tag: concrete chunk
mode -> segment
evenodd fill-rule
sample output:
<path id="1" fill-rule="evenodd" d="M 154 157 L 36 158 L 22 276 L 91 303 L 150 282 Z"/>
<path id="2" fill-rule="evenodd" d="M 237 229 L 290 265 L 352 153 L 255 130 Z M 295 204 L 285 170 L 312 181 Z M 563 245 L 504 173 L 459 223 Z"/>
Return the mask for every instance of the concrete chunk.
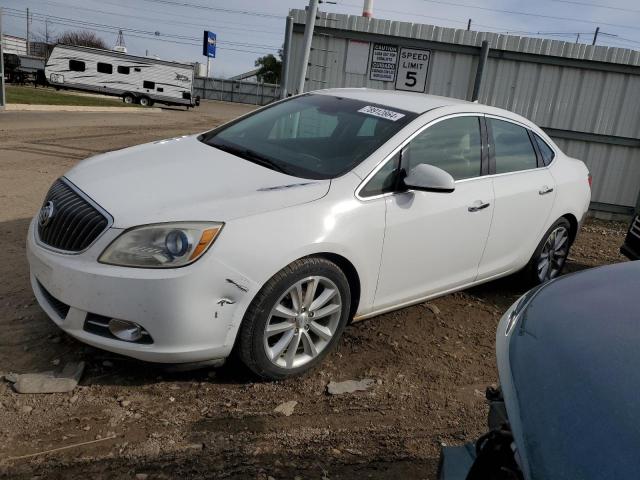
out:
<path id="1" fill-rule="evenodd" d="M 376 382 L 372 379 L 367 379 L 369 378 L 358 381 L 354 380 L 349 380 L 341 382 L 337 382 L 331 381 L 327 386 L 327 390 L 329 394 L 334 395 L 338 395 L 348 393 L 352 393 L 358 391 L 364 391 L 370 388 Z"/>
<path id="2" fill-rule="evenodd" d="M 68 363 L 58 375 L 54 372 L 31 373 L 16 375 L 11 379 L 15 381 L 13 385 L 16 392 L 25 394 L 44 393 L 64 393 L 73 391 L 77 385 L 82 375 L 85 365 L 83 361 L 78 363 Z"/>

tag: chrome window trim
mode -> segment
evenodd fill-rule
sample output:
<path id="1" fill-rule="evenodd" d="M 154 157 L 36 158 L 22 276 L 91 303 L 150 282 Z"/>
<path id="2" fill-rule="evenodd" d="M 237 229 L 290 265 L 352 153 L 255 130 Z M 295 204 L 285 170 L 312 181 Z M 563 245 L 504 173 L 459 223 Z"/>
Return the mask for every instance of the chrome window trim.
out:
<path id="1" fill-rule="evenodd" d="M 380 170 L 403 148 L 418 135 L 428 128 L 440 122 L 451 118 L 473 116 L 478 117 L 482 117 L 483 113 L 473 112 L 459 112 L 439 117 L 421 126 L 414 132 L 405 139 L 370 172 L 358 186 L 355 191 L 356 198 L 361 201 L 366 201 L 397 194 L 399 192 L 388 192 L 378 195 L 363 197 L 360 194 L 361 191 L 376 173 Z M 478 175 L 478 177 L 473 177 L 466 179 L 456 180 L 455 183 L 487 177 Z"/>
<path id="2" fill-rule="evenodd" d="M 501 121 L 509 122 L 524 128 L 538 135 L 551 149 L 554 153 L 554 157 L 552 161 L 549 165 L 541 167 L 498 174 L 493 174 L 481 175 L 464 179 L 455 180 L 455 184 L 464 182 L 475 181 L 479 179 L 494 178 L 523 173 L 548 169 L 556 163 L 558 156 L 558 152 L 555 147 L 550 145 L 542 137 L 529 126 L 519 121 L 498 115 L 479 112 L 461 112 L 443 116 L 435 119 L 422 126 L 408 137 L 376 166 L 364 179 L 358 186 L 355 191 L 355 196 L 358 200 L 363 201 L 372 200 L 398 194 L 400 192 L 388 192 L 373 196 L 363 197 L 359 194 L 364 187 L 378 171 L 400 151 L 408 143 L 419 134 L 426 129 L 439 122 L 448 119 L 463 116 L 473 116 L 489 118 L 494 118 Z"/>
<path id="3" fill-rule="evenodd" d="M 103 208 L 81 190 L 66 177 L 63 176 L 58 179 L 71 188 L 77 194 L 85 200 L 107 219 L 107 225 L 103 230 L 85 249 L 78 251 L 71 251 L 59 249 L 46 244 L 40 240 L 37 222 L 34 226 L 34 234 L 36 242 L 39 246 L 45 249 L 59 254 L 70 255 L 78 255 L 83 253 L 90 249 L 112 226 L 114 222 L 113 217 Z"/>

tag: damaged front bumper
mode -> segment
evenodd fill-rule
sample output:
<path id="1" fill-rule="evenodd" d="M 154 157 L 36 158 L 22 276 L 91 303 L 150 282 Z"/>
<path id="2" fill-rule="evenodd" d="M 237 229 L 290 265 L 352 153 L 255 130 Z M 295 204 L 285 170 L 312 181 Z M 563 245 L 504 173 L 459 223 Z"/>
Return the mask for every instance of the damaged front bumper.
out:
<path id="1" fill-rule="evenodd" d="M 52 251 L 37 243 L 33 221 L 28 234 L 27 249 L 32 289 L 41 307 L 60 328 L 77 339 L 98 348 L 146 361 L 175 364 L 212 361 L 218 362 L 230 354 L 240 324 L 251 299 L 259 287 L 212 255 L 207 255 L 198 262 L 184 268 L 160 270 L 122 267 L 102 264 L 97 261 L 97 255 L 121 232 L 115 229 L 108 230 L 88 251 L 78 255 L 64 254 Z M 111 319 L 133 322 L 142 328 L 143 334 L 139 340 L 127 341 L 115 337 L 108 328 Z"/>

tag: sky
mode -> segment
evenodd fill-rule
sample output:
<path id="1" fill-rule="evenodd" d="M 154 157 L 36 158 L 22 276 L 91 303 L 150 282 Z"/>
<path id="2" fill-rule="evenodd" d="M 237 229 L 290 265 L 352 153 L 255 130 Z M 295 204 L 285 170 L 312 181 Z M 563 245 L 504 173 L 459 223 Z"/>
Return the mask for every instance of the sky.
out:
<path id="1" fill-rule="evenodd" d="M 218 50 L 216 59 L 212 60 L 213 76 L 228 77 L 253 69 L 255 59 L 270 52 L 276 54 L 283 43 L 286 14 L 293 8 L 304 8 L 309 0 L 4 0 L 0 0 L 3 11 L 3 31 L 7 34 L 24 37 L 26 33 L 26 7 L 32 12 L 31 40 L 42 40 L 45 34 L 45 22 L 51 38 L 69 30 L 93 30 L 110 46 L 115 44 L 119 27 L 123 30 L 125 42 L 129 53 L 136 55 L 150 55 L 169 60 L 206 63 L 206 57 L 202 56 L 202 32 L 207 29 L 217 34 Z M 591 43 L 595 27 L 601 26 L 597 44 L 636 49 L 640 49 L 640 1 L 630 0 L 374 0 L 374 17 L 466 29 L 468 18 L 472 19 L 472 30 L 511 33 L 576 42 L 579 33 L 579 42 Z M 321 3 L 320 11 L 361 15 L 363 0 L 338 0 L 331 3 Z"/>

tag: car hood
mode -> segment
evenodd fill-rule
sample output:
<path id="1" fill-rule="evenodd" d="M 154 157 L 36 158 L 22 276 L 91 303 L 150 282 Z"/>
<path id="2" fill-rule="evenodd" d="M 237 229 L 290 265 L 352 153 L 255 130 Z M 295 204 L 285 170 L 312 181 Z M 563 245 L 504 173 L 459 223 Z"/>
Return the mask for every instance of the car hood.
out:
<path id="1" fill-rule="evenodd" d="M 640 441 L 638 392 L 640 388 L 640 309 L 636 298 L 640 289 L 640 262 L 628 262 L 594 269 L 562 277 L 546 285 L 533 295 L 510 334 L 505 335 L 508 314 L 504 316 L 498 329 L 498 366 L 509 418 L 521 453 L 529 468 L 527 479 L 589 479 L 640 478 L 640 463 L 637 452 Z"/>
<path id="2" fill-rule="evenodd" d="M 309 180 L 287 175 L 251 162 L 202 143 L 194 136 L 185 136 L 141 145 L 95 156 L 82 162 L 66 174 L 67 178 L 114 217 L 114 228 L 124 228 L 144 224 L 173 221 L 224 221 L 313 201 L 327 194 L 330 184 L 330 180 Z"/>

